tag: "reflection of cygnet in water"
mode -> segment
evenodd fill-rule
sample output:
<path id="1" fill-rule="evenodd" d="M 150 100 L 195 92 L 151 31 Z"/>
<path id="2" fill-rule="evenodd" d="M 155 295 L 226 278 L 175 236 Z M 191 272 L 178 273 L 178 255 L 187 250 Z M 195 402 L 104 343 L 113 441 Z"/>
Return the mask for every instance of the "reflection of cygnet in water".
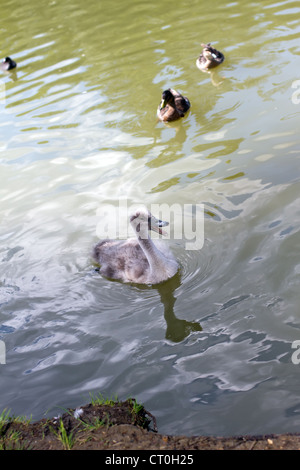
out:
<path id="1" fill-rule="evenodd" d="M 157 231 L 160 234 L 164 234 L 162 227 L 168 225 L 168 222 L 164 222 L 157 219 L 148 211 L 144 209 L 138 209 L 130 217 L 130 222 L 136 234 L 136 238 L 125 240 L 105 240 L 101 241 L 94 247 L 93 256 L 100 265 L 100 274 L 106 277 L 122 281 L 143 284 L 157 284 L 166 280 L 174 276 L 178 270 L 179 266 L 173 255 L 165 244 L 159 240 L 153 242 L 149 235 L 149 230 Z"/>
<path id="2" fill-rule="evenodd" d="M 201 325 L 197 322 L 190 322 L 186 320 L 177 318 L 174 313 L 174 305 L 176 301 L 176 297 L 174 295 L 176 288 L 180 286 L 180 278 L 179 273 L 171 279 L 166 283 L 164 283 L 156 287 L 160 295 L 162 303 L 164 307 L 164 317 L 167 324 L 166 334 L 165 335 L 166 339 L 176 343 L 182 341 L 191 333 L 197 331 L 202 331 Z"/>

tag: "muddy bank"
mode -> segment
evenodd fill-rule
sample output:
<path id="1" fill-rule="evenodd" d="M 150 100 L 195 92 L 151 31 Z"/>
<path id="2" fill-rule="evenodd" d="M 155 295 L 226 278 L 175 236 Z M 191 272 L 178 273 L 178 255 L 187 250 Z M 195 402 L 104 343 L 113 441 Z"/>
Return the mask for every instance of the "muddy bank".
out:
<path id="1" fill-rule="evenodd" d="M 244 436 L 223 438 L 202 436 L 195 436 L 191 437 L 162 435 L 157 431 L 155 417 L 133 399 L 129 399 L 125 401 L 106 404 L 90 403 L 75 410 L 70 408 L 62 416 L 45 419 L 32 423 L 25 419 L 12 417 L 3 413 L 0 419 L 0 449 L 5 450 L 146 450 L 267 450 L 300 450 L 300 434 L 294 434 L 259 436 Z"/>

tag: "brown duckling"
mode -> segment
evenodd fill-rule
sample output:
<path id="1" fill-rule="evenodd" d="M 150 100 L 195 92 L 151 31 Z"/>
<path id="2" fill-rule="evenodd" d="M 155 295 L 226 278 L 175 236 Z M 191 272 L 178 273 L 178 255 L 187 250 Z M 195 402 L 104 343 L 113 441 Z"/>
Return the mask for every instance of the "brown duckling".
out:
<path id="1" fill-rule="evenodd" d="M 158 106 L 157 113 L 158 118 L 162 121 L 173 121 L 178 119 L 184 117 L 185 113 L 190 109 L 190 102 L 188 98 L 184 97 L 174 89 L 169 88 L 162 93 L 162 97 L 160 105 Z"/>
<path id="2" fill-rule="evenodd" d="M 9 57 L 5 57 L 7 58 L 3 59 L 0 65 L 0 69 L 4 71 L 8 71 L 13 69 L 17 66 L 16 62 Z"/>
<path id="3" fill-rule="evenodd" d="M 212 47 L 211 48 L 211 43 L 207 43 L 209 44 L 202 44 L 200 45 L 204 48 L 201 54 L 196 61 L 196 64 L 199 69 L 202 70 L 206 71 L 217 66 L 223 62 L 225 58 L 223 54 L 217 50 Z"/>

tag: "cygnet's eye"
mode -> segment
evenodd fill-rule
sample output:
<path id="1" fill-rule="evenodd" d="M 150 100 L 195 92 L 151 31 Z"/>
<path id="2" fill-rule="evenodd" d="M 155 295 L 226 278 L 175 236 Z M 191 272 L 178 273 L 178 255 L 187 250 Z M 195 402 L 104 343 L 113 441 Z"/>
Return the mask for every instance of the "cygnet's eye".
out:
<path id="1" fill-rule="evenodd" d="M 134 222 L 132 221 L 139 217 L 139 213 L 135 213 L 137 214 L 130 216 L 130 222 Z"/>

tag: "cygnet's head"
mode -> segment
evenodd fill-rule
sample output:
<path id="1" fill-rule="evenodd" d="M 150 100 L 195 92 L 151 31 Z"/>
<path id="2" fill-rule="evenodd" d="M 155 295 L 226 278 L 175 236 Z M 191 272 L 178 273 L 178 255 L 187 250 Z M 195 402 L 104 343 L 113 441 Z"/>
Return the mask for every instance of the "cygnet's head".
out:
<path id="1" fill-rule="evenodd" d="M 131 224 L 136 232 L 140 232 L 142 223 L 145 229 L 147 226 L 147 230 L 151 230 L 163 235 L 168 235 L 161 228 L 170 224 L 169 223 L 158 219 L 153 216 L 147 209 L 142 208 L 138 209 L 131 214 L 129 219 Z"/>

